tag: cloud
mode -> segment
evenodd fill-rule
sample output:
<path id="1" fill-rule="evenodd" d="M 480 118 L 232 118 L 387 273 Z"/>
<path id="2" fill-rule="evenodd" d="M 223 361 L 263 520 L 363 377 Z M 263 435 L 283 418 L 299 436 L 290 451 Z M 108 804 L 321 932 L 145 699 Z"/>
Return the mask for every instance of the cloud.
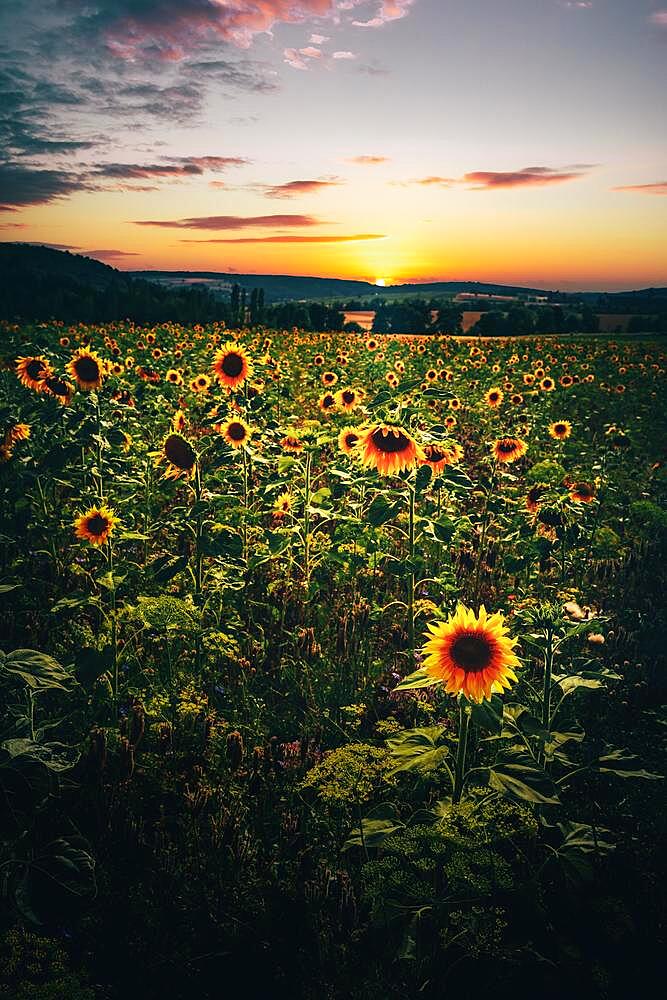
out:
<path id="1" fill-rule="evenodd" d="M 112 262 L 121 260 L 127 257 L 141 256 L 141 253 L 114 249 L 100 249 L 98 250 L 82 250 L 81 252 L 86 256 L 105 262 Z"/>
<path id="2" fill-rule="evenodd" d="M 88 186 L 85 180 L 76 173 L 64 170 L 50 169 L 36 169 L 29 166 L 5 164 L 0 163 L 0 211 L 12 211 L 29 206 L 45 204 L 55 199 L 67 196 L 79 190 L 86 190 Z"/>
<path id="3" fill-rule="evenodd" d="M 243 157 L 210 155 L 194 157 L 163 157 L 163 162 L 148 164 L 105 163 L 97 166 L 94 170 L 95 176 L 111 179 L 131 180 L 153 178 L 173 178 L 199 176 L 206 171 L 223 171 L 230 167 L 247 165 L 251 162 Z"/>
<path id="4" fill-rule="evenodd" d="M 390 158 L 385 156 L 377 155 L 360 155 L 348 159 L 347 162 L 359 165 L 378 165 L 383 163 L 390 162 Z"/>
<path id="5" fill-rule="evenodd" d="M 308 46 L 299 49 L 291 48 L 284 49 L 284 62 L 296 69 L 301 70 L 308 70 L 308 60 L 316 60 L 322 58 L 322 51 L 312 46 Z"/>
<path id="6" fill-rule="evenodd" d="M 296 180 L 276 185 L 266 187 L 265 191 L 266 197 L 277 198 L 286 198 L 295 197 L 304 194 L 314 193 L 325 188 L 339 186 L 342 182 L 337 179 L 330 179 L 328 180 Z"/>
<path id="7" fill-rule="evenodd" d="M 381 27 L 388 22 L 404 18 L 409 13 L 409 8 L 413 6 L 414 0 L 383 0 L 376 16 L 366 21 L 353 20 L 352 24 L 358 27 L 371 28 Z"/>
<path id="8" fill-rule="evenodd" d="M 318 34 L 312 34 L 309 40 L 310 44 L 316 45 L 320 46 L 328 41 L 330 41 L 330 37 Z"/>
<path id="9" fill-rule="evenodd" d="M 312 216 L 297 214 L 276 214 L 261 216 L 237 216 L 229 215 L 189 218 L 174 220 L 132 220 L 135 225 L 174 228 L 220 230 L 235 230 L 248 228 L 281 227 L 306 227 L 324 224 Z"/>
<path id="10" fill-rule="evenodd" d="M 667 9 L 662 9 L 655 12 L 649 17 L 650 22 L 660 28 L 667 28 Z"/>
<path id="11" fill-rule="evenodd" d="M 340 50 L 333 52 L 332 57 L 335 60 L 352 60 L 357 58 L 357 54 L 353 52 L 345 50 Z"/>
<path id="12" fill-rule="evenodd" d="M 246 237 L 223 239 L 201 240 L 179 240 L 183 243 L 194 244 L 240 244 L 273 243 L 283 244 L 292 243 L 299 244 L 303 243 L 320 244 L 377 240 L 389 238 L 385 234 L 322 235 L 304 236 L 297 235 L 281 234 L 281 235 L 261 237 Z"/>
<path id="13" fill-rule="evenodd" d="M 359 64 L 356 68 L 358 72 L 372 77 L 389 75 L 390 70 L 374 61 L 370 63 L 365 63 Z"/>
<path id="14" fill-rule="evenodd" d="M 619 186 L 612 188 L 613 191 L 622 192 L 629 192 L 650 194 L 657 195 L 667 195 L 667 181 L 661 182 Z"/>
<path id="15" fill-rule="evenodd" d="M 581 170 L 561 171 L 543 166 L 523 168 L 517 171 L 475 171 L 465 174 L 460 182 L 470 185 L 472 190 L 489 190 L 503 188 L 530 187 L 543 186 L 565 182 L 583 177 L 585 172 Z"/>
<path id="16" fill-rule="evenodd" d="M 456 179 L 433 175 L 406 182 L 398 182 L 400 183 L 409 185 L 430 186 L 434 186 L 448 188 L 457 183 Z"/>

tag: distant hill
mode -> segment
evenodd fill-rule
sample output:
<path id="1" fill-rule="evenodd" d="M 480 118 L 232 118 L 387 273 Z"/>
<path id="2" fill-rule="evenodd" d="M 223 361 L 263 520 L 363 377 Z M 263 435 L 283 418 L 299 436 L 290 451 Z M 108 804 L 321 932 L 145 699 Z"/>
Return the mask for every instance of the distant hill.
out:
<path id="1" fill-rule="evenodd" d="M 551 294 L 541 289 L 477 282 L 444 282 L 395 284 L 385 287 L 358 280 L 285 275 L 259 274 L 245 274 L 207 271 L 151 271 L 125 272 L 133 276 L 172 285 L 202 282 L 213 288 L 226 288 L 236 283 L 250 292 L 255 288 L 263 288 L 267 302 L 274 302 L 296 300 L 300 301 L 330 299 L 366 298 L 373 296 L 384 298 L 409 295 L 424 297 L 451 296 L 464 292 L 487 295 L 543 295 Z"/>
<path id="2" fill-rule="evenodd" d="M 199 287 L 179 289 L 136 279 L 94 259 L 41 246 L 13 243 L 0 243 L 0 318 L 32 320 L 58 319 L 67 322 L 102 322 L 125 319 L 146 323 L 173 321 L 186 323 L 223 318 L 221 304 L 207 289 Z"/>

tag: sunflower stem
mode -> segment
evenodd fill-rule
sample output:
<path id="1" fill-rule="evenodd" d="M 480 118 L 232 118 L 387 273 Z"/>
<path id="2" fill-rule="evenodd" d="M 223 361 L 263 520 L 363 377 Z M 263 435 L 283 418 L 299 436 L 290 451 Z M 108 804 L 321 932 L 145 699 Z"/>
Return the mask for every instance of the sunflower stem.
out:
<path id="1" fill-rule="evenodd" d="M 542 706 L 542 727 L 548 734 L 551 726 L 551 693 L 554 653 L 553 630 L 549 627 L 546 631 L 546 643 L 544 657 L 545 663 Z M 540 762 L 543 766 L 546 756 L 545 739 L 543 743 L 542 750 L 540 756 Z"/>
<path id="2" fill-rule="evenodd" d="M 309 451 L 306 455 L 305 470 L 304 513 L 304 524 L 303 528 L 304 538 L 304 579 L 306 590 L 308 590 L 310 574 L 310 514 L 309 509 L 310 505 L 311 485 L 311 465 L 312 457 Z"/>
<path id="3" fill-rule="evenodd" d="M 408 488 L 409 494 L 409 551 L 410 567 L 408 601 L 408 630 L 409 646 L 411 654 L 414 652 L 414 602 L 415 582 L 414 563 L 415 541 L 415 488 L 410 484 Z"/>
<path id="4" fill-rule="evenodd" d="M 468 738 L 470 719 L 470 714 L 465 699 L 459 695 L 459 715 L 458 738 L 457 753 L 455 767 L 454 784 L 452 800 L 454 805 L 458 805 L 461 800 L 465 776 L 465 766 Z"/>

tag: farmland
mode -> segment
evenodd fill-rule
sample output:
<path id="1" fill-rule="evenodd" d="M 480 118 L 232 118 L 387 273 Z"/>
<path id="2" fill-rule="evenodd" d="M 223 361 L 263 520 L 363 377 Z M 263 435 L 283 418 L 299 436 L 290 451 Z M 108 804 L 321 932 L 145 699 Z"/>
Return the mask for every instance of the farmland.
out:
<path id="1" fill-rule="evenodd" d="M 659 339 L 390 337 L 196 325 L 3 324 L 0 380 L 0 494 L 2 507 L 0 788 L 4 802 L 0 863 L 7 909 L 2 923 L 0 997 L 99 998 L 241 995 L 373 999 L 446 995 L 621 997 L 635 984 L 636 967 L 656 968 L 664 880 L 665 586 L 667 523 L 665 344 Z"/>

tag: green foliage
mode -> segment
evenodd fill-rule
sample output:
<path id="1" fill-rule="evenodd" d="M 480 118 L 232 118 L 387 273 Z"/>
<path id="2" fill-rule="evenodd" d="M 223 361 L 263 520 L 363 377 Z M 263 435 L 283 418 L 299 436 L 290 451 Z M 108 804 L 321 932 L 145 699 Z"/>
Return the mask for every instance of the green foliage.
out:
<path id="1" fill-rule="evenodd" d="M 327 807 L 335 809 L 366 803 L 384 789 L 394 784 L 391 776 L 393 765 L 386 751 L 363 743 L 352 743 L 331 751 L 317 764 L 308 773 L 300 785 L 301 791 L 313 793 L 320 802 Z"/>

